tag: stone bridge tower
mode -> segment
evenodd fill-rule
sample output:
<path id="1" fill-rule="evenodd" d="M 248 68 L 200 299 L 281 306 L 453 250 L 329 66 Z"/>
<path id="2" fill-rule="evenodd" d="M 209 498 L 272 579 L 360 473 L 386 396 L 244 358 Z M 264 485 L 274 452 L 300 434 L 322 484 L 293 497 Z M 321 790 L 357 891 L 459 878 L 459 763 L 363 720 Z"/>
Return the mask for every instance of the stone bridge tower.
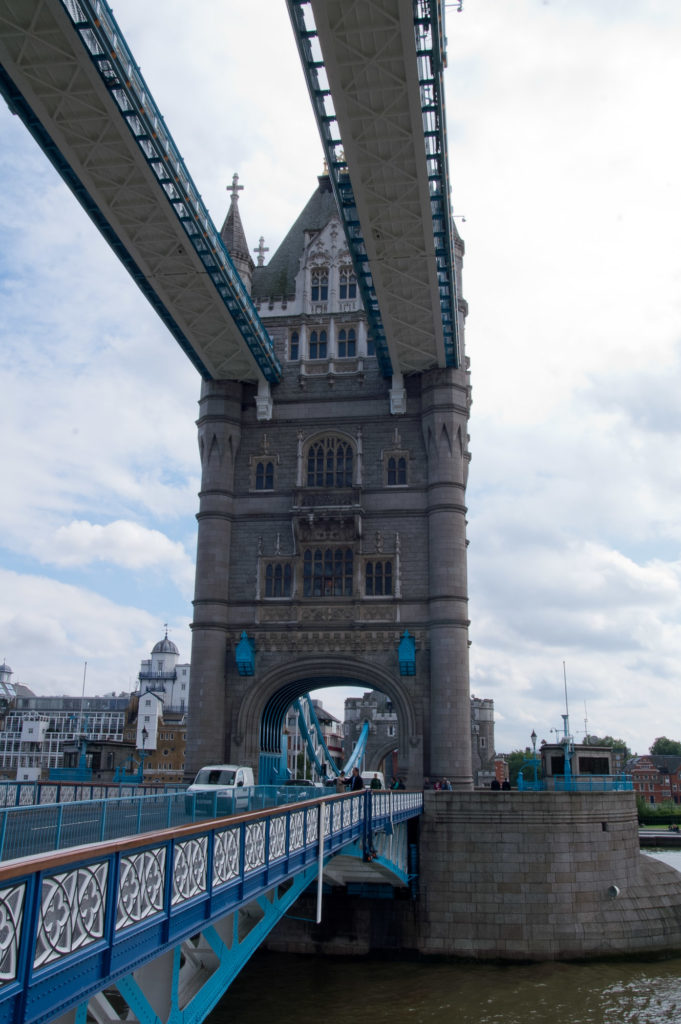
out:
<path id="1" fill-rule="evenodd" d="M 391 384 L 379 372 L 329 180 L 322 176 L 312 197 L 267 266 L 261 239 L 257 266 L 248 268 L 253 296 L 285 372 L 270 401 L 252 385 L 235 381 L 204 383 L 200 402 L 199 445 L 202 467 L 192 653 L 192 685 L 186 772 L 216 760 L 259 766 L 261 781 L 274 778 L 279 769 L 282 725 L 287 708 L 302 692 L 330 685 L 356 685 L 388 694 L 399 718 L 400 767 L 411 785 L 420 785 L 424 775 L 447 775 L 458 790 L 471 788 L 465 497 L 470 389 L 467 369 L 437 369 L 405 377 L 405 402 L 397 415 L 391 409 Z M 222 235 L 229 242 L 243 236 L 235 193 Z M 457 273 L 460 277 L 463 245 L 457 238 Z M 465 307 L 459 309 L 461 338 Z"/>

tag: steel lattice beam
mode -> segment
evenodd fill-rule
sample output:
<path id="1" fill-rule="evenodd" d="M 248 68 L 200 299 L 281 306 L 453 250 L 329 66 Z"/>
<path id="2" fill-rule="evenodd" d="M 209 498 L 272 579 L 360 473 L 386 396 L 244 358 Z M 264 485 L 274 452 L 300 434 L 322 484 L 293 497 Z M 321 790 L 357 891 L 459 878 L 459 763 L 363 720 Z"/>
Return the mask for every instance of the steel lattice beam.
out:
<path id="1" fill-rule="evenodd" d="M 281 371 L 273 346 L 215 228 L 106 3 L 99 0 L 0 0 L 0 91 L 36 139 L 197 368 L 205 378 L 278 381 Z"/>

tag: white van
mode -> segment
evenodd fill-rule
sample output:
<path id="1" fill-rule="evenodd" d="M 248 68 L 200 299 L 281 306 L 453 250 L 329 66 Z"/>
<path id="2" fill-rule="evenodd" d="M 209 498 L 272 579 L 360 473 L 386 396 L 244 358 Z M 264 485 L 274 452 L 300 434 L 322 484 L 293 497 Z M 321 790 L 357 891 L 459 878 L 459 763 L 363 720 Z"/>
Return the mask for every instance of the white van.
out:
<path id="1" fill-rule="evenodd" d="M 365 788 L 371 788 L 371 783 L 376 776 L 380 783 L 380 789 L 385 789 L 384 773 L 377 771 L 363 771 L 360 773 L 363 780 Z"/>
<path id="2" fill-rule="evenodd" d="M 252 768 L 233 764 L 217 764 L 202 767 L 197 774 L 195 779 L 186 792 L 191 801 L 195 802 L 196 809 L 203 813 L 213 811 L 217 814 L 233 813 L 237 810 L 248 810 L 249 794 L 236 791 L 254 786 L 254 776 Z"/>

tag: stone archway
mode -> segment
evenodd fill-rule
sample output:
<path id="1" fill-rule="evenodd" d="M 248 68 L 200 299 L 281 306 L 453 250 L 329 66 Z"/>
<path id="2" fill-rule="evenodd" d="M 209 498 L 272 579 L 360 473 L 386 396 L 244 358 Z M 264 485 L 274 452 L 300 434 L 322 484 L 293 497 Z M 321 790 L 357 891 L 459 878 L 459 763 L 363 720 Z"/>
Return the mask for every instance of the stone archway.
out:
<path id="1" fill-rule="evenodd" d="M 271 745 L 281 733 L 286 712 L 295 699 L 312 690 L 340 686 L 379 690 L 389 696 L 395 709 L 404 753 L 404 772 L 414 785 L 421 786 L 423 775 L 423 725 L 419 707 L 413 694 L 403 680 L 383 671 L 374 664 L 352 657 L 338 657 L 330 666 L 329 661 L 315 656 L 276 666 L 260 679 L 258 686 L 245 694 L 237 713 L 235 733 L 232 738 L 232 759 L 256 766 L 263 751 L 263 740 Z"/>

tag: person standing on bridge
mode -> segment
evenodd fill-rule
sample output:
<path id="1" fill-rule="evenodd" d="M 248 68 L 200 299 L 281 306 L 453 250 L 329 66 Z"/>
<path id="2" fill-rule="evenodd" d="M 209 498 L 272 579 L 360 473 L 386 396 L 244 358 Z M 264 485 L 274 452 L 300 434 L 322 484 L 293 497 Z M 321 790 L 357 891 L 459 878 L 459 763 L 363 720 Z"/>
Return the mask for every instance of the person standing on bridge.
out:
<path id="1" fill-rule="evenodd" d="M 352 776 L 350 786 L 350 790 L 353 791 L 362 790 L 364 787 L 364 783 L 359 771 L 359 770 L 356 766 L 352 771 Z"/>
<path id="2" fill-rule="evenodd" d="M 336 778 L 336 792 L 343 793 L 347 790 L 348 786 L 348 779 L 347 779 L 344 771 L 341 771 L 340 775 Z"/>

